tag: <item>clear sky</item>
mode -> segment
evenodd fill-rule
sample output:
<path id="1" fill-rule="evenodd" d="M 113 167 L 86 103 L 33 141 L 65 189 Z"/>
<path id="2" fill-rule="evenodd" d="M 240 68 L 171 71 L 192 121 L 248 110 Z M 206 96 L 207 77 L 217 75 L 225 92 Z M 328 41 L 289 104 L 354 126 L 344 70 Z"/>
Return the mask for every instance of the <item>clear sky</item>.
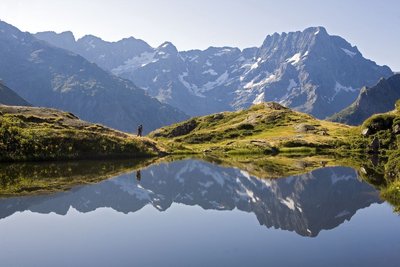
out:
<path id="1" fill-rule="evenodd" d="M 115 41 L 125 37 L 133 36 L 144 40 L 154 47 L 165 41 L 172 41 L 180 51 L 198 48 L 203 49 L 209 46 L 236 46 L 242 48 L 252 46 L 260 46 L 267 34 L 278 32 L 300 30 L 310 26 L 324 26 L 330 34 L 340 35 L 352 44 L 357 46 L 364 56 L 375 61 L 379 64 L 386 64 L 396 71 L 400 71 L 400 0 L 394 0 L 251 0 L 89 0 L 0 0 L 0 19 L 16 26 L 22 30 L 32 32 L 51 30 L 58 32 L 70 30 L 78 37 L 88 34 L 92 34 L 109 41 Z"/>

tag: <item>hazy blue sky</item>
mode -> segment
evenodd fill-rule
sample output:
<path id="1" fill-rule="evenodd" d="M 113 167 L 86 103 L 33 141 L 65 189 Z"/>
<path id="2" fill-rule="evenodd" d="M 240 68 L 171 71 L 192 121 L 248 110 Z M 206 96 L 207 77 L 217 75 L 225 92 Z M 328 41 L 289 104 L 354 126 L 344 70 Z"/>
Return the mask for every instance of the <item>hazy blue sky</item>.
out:
<path id="1" fill-rule="evenodd" d="M 33 32 L 48 30 L 60 31 L 71 30 L 78 37 L 87 34 L 92 34 L 109 41 L 113 41 L 130 36 L 143 39 L 154 47 L 167 40 L 173 42 L 179 50 L 199 48 L 203 49 L 209 46 L 236 46 L 240 47 L 259 46 L 267 35 L 276 32 L 300 30 L 310 26 L 325 26 L 330 34 L 340 35 L 359 48 L 363 55 L 379 63 L 389 65 L 394 71 L 400 71 L 400 1 L 396 0 L 278 0 L 273 1 L 263 0 L 129 0 L 0 0 L 0 19 L 19 27 L 21 30 Z"/>

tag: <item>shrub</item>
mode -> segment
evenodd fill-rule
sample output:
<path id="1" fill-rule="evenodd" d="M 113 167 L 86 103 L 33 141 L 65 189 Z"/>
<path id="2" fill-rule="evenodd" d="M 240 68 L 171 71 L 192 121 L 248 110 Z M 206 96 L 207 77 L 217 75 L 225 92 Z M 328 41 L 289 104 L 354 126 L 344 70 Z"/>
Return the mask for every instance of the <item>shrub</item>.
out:
<path id="1" fill-rule="evenodd" d="M 396 110 L 399 111 L 400 111 L 400 99 L 396 101 L 395 106 Z"/>
<path id="2" fill-rule="evenodd" d="M 251 124 L 247 123 L 241 123 L 243 124 L 239 124 L 237 127 L 238 130 L 253 130 L 254 128 L 255 127 Z"/>
<path id="3" fill-rule="evenodd" d="M 387 130 L 392 128 L 393 122 L 396 117 L 395 115 L 391 114 L 378 114 L 373 116 L 366 120 L 363 124 L 363 128 L 369 128 L 372 132 L 372 134 L 382 130 Z"/>

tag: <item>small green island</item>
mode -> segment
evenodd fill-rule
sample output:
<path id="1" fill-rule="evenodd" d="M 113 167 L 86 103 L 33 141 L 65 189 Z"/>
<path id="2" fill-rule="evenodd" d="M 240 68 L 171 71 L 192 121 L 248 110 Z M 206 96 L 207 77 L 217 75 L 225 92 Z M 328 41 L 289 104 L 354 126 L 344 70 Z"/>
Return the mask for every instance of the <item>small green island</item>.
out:
<path id="1" fill-rule="evenodd" d="M 246 110 L 219 113 L 190 119 L 186 121 L 155 130 L 145 138 L 81 120 L 73 114 L 53 109 L 32 107 L 0 106 L 0 160 L 4 162 L 15 162 L 116 159 L 134 159 L 147 158 L 153 161 L 169 161 L 179 158 L 197 158 L 223 165 L 237 167 L 261 178 L 270 178 L 303 173 L 325 166 L 348 166 L 358 170 L 361 177 L 381 190 L 381 195 L 398 210 L 400 206 L 400 101 L 396 105 L 396 109 L 387 113 L 373 115 L 360 126 L 351 126 L 314 118 L 310 115 L 292 110 L 274 102 L 256 104 Z M 43 192 L 69 188 L 61 178 L 62 185 L 53 185 L 48 191 L 44 185 L 40 188 Z M 84 175 L 77 175 L 78 179 L 72 179 L 70 186 L 85 182 Z M 15 194 L 35 191 L 28 188 L 11 190 L 8 194 Z M 12 173 L 9 166 L 0 168 L 4 177 Z M 108 171 L 104 171 L 95 181 L 106 178 Z M 23 178 L 19 185 L 27 187 Z M 37 186 L 34 182 L 31 187 Z M 23 172 L 24 168 L 18 168 Z"/>

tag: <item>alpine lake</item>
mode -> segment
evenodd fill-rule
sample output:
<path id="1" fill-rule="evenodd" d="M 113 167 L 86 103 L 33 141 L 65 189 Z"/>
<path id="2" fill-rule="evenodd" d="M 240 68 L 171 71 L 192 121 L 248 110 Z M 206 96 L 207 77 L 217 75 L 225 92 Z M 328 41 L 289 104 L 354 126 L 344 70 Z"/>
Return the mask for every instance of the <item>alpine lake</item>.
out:
<path id="1" fill-rule="evenodd" d="M 341 162 L 310 158 L 249 158 L 227 159 L 186 157 L 157 159 L 113 161 L 77 161 L 53 163 L 20 163 L 0 165 L 0 266 L 227 266 L 400 266 L 400 218 L 394 207 L 380 197 L 379 186 L 372 184 L 374 173 L 365 168 L 358 169 Z"/>

